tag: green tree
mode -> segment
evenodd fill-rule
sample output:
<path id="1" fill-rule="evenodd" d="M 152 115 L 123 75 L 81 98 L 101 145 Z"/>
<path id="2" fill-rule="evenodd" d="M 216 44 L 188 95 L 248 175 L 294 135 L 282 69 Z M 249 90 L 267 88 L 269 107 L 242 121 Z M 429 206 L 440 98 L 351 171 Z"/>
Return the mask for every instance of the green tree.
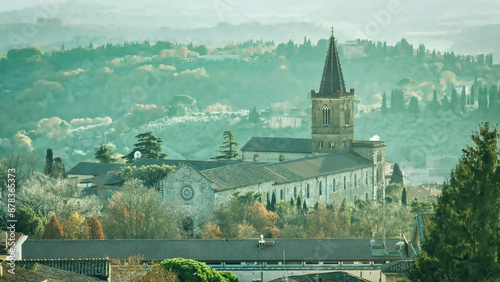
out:
<path id="1" fill-rule="evenodd" d="M 234 277 L 227 274 L 224 274 L 234 280 L 229 280 L 226 278 L 219 272 L 211 268 L 205 264 L 191 259 L 176 258 L 174 259 L 168 259 L 161 262 L 161 264 L 165 270 L 170 271 L 176 273 L 180 281 L 205 282 L 216 282 L 239 281 L 234 279 Z"/>
<path id="2" fill-rule="evenodd" d="M 248 119 L 250 123 L 252 123 L 256 124 L 260 123 L 260 117 L 259 113 L 256 108 L 255 106 L 250 110 L 249 114 L 249 118 Z"/>
<path id="3" fill-rule="evenodd" d="M 401 204 L 404 206 L 408 205 L 407 204 L 407 192 L 406 187 L 403 187 L 401 198 Z"/>
<path id="4" fill-rule="evenodd" d="M 268 210 L 273 211 L 277 210 L 276 209 L 276 203 L 277 201 L 275 192 L 273 191 L 270 204 L 270 209 Z"/>
<path id="5" fill-rule="evenodd" d="M 409 276 L 412 281 L 496 281 L 500 279 L 500 186 L 499 151 L 497 145 L 499 135 L 496 128 L 490 129 L 489 122 L 480 124 L 480 130 L 471 136 L 475 146 L 467 146 L 463 151 L 463 155 L 456 166 L 451 172 L 449 182 L 443 183 L 443 191 L 435 206 L 435 214 L 431 217 L 427 226 L 428 231 L 421 252 L 418 256 L 414 268 L 409 271 Z"/>
<path id="6" fill-rule="evenodd" d="M 390 184 L 394 183 L 404 185 L 403 174 L 398 164 L 399 163 L 395 163 L 393 170 L 393 172 L 391 177 Z"/>
<path id="7" fill-rule="evenodd" d="M 44 231 L 45 222 L 43 218 L 38 217 L 35 211 L 28 207 L 22 206 L 16 209 L 16 221 L 17 219 L 16 230 L 17 232 L 21 232 L 29 236 L 38 237 L 42 235 Z"/>
<path id="8" fill-rule="evenodd" d="M 458 108 L 459 104 L 458 97 L 458 92 L 457 92 L 455 87 L 454 84 L 451 84 L 451 108 L 454 109 Z"/>
<path id="9" fill-rule="evenodd" d="M 410 203 L 411 211 L 412 213 L 417 214 L 432 213 L 433 209 L 432 204 L 431 202 L 422 201 L 414 200 Z"/>
<path id="10" fill-rule="evenodd" d="M 162 166 L 156 165 L 142 166 L 138 168 L 135 166 L 131 166 L 123 167 L 120 174 L 120 180 L 123 182 L 133 179 L 137 179 L 141 180 L 144 186 L 151 188 L 158 188 L 160 182 L 174 171 L 175 167 L 163 164 Z"/>
<path id="11" fill-rule="evenodd" d="M 103 143 L 102 142 L 99 146 L 94 148 L 94 155 L 97 160 L 102 163 L 113 163 L 117 162 L 117 158 L 113 157 L 114 152 L 111 146 L 107 144 Z"/>
<path id="12" fill-rule="evenodd" d="M 219 151 L 222 154 L 211 158 L 214 159 L 225 159 L 229 160 L 237 158 L 239 155 L 238 150 L 237 152 L 236 147 L 240 144 L 234 140 L 237 140 L 231 131 L 224 131 L 223 135 L 224 139 L 223 143 L 224 144 L 219 147 L 224 150 Z"/>
<path id="13" fill-rule="evenodd" d="M 49 221 L 45 227 L 44 234 L 43 232 L 42 239 L 63 239 L 64 235 L 63 228 L 56 218 L 56 216 L 52 214 Z"/>
<path id="14" fill-rule="evenodd" d="M 478 106 L 479 110 L 482 112 L 486 112 L 488 107 L 488 91 L 485 85 L 482 87 L 479 85 Z"/>
<path id="15" fill-rule="evenodd" d="M 156 159 L 165 159 L 167 156 L 167 154 L 161 153 L 162 149 L 161 143 L 163 142 L 162 138 L 157 137 L 151 132 L 142 133 L 135 136 L 137 138 L 138 142 L 134 145 L 134 149 L 128 154 L 122 158 L 126 159 L 126 163 L 131 163 L 135 160 L 134 155 L 137 151 L 141 153 L 141 156 L 145 158 Z"/>
<path id="16" fill-rule="evenodd" d="M 418 98 L 414 96 L 413 95 L 410 99 L 409 107 L 408 108 L 409 112 L 414 114 L 418 114 L 420 110 L 419 111 Z"/>
<path id="17" fill-rule="evenodd" d="M 382 101 L 381 112 L 383 115 L 387 114 L 387 99 L 385 91 L 383 94 Z"/>
<path id="18" fill-rule="evenodd" d="M 51 177 L 58 179 L 62 179 L 66 178 L 66 172 L 65 167 L 62 161 L 62 159 L 61 157 L 57 157 L 53 159 L 55 160 L 54 161 L 52 173 Z"/>
<path id="19" fill-rule="evenodd" d="M 53 159 L 53 152 L 51 148 L 47 148 L 46 152 L 46 156 L 44 168 L 44 174 L 48 176 L 52 176 L 54 160 Z"/>

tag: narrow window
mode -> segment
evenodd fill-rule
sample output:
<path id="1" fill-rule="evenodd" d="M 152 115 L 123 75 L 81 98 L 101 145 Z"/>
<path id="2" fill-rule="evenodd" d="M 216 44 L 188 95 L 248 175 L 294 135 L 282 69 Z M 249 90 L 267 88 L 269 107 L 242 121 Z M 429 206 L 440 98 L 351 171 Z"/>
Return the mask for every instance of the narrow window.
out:
<path id="1" fill-rule="evenodd" d="M 349 124 L 349 120 L 350 112 L 349 108 L 347 104 L 345 104 L 344 114 L 345 116 L 345 124 L 347 125 Z"/>
<path id="2" fill-rule="evenodd" d="M 254 156 L 254 162 L 258 162 L 259 160 L 259 156 L 260 155 L 256 154 Z"/>
<path id="3" fill-rule="evenodd" d="M 322 193 L 322 183 L 320 180 L 319 185 L 319 194 L 321 197 Z"/>
<path id="4" fill-rule="evenodd" d="M 322 115 L 322 126 L 328 126 L 330 123 L 330 110 L 326 104 L 323 106 Z"/>
<path id="5" fill-rule="evenodd" d="M 323 148 L 323 142 L 321 141 L 319 142 L 318 143 L 318 148 L 321 149 Z"/>
<path id="6" fill-rule="evenodd" d="M 355 176 L 354 178 L 354 182 L 356 188 L 357 186 L 357 174 L 353 175 Z"/>
<path id="7" fill-rule="evenodd" d="M 344 185 L 344 189 L 345 191 L 347 187 L 346 186 L 346 176 L 344 176 L 343 181 L 344 179 L 343 187 Z"/>
<path id="8" fill-rule="evenodd" d="M 281 189 L 280 194 L 280 200 L 283 200 L 284 198 L 284 193 L 283 189 Z"/>
<path id="9" fill-rule="evenodd" d="M 368 184 L 368 172 L 366 172 L 365 182 L 367 186 Z"/>
<path id="10" fill-rule="evenodd" d="M 333 192 L 336 192 L 336 180 L 334 177 L 332 187 Z"/>
<path id="11" fill-rule="evenodd" d="M 329 142 L 329 148 L 330 150 L 334 149 L 334 142 Z"/>
<path id="12" fill-rule="evenodd" d="M 306 193 L 308 199 L 310 196 L 310 186 L 308 183 L 306 187 Z"/>
<path id="13" fill-rule="evenodd" d="M 294 190 L 294 196 L 296 199 L 297 195 L 297 188 L 295 185 Z"/>

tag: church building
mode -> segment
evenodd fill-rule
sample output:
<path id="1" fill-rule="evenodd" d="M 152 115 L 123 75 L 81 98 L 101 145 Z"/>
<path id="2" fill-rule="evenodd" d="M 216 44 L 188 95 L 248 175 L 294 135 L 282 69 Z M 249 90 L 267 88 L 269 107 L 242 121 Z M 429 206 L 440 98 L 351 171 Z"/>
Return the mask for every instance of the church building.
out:
<path id="1" fill-rule="evenodd" d="M 312 117 L 312 138 L 282 138 L 252 137 L 242 148 L 242 162 L 230 165 L 200 170 L 187 163 L 180 167 L 163 181 L 161 187 L 161 195 L 166 202 L 178 202 L 192 219 L 194 225 L 200 227 L 209 219 L 213 207 L 228 200 L 235 191 L 241 194 L 253 191 L 263 195 L 263 202 L 267 201 L 275 193 L 277 201 L 300 197 L 309 207 L 320 201 L 339 207 L 343 203 L 352 203 L 357 200 L 378 199 L 383 197 L 384 185 L 385 142 L 354 140 L 354 89 L 346 90 L 335 38 L 332 32 L 319 89 L 319 93 L 311 89 Z"/>

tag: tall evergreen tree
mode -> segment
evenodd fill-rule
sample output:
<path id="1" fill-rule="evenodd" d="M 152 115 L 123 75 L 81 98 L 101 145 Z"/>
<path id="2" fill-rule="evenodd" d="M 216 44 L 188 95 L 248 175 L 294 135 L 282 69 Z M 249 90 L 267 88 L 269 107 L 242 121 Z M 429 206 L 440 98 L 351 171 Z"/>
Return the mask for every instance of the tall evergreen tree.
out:
<path id="1" fill-rule="evenodd" d="M 48 176 L 52 176 L 54 160 L 53 159 L 53 152 L 51 148 L 48 148 L 46 152 L 46 158 L 44 168 L 44 174 Z"/>
<path id="2" fill-rule="evenodd" d="M 401 203 L 403 206 L 407 206 L 407 192 L 406 187 L 403 187 L 401 198 Z"/>
<path id="3" fill-rule="evenodd" d="M 167 154 L 161 153 L 162 149 L 161 144 L 163 142 L 162 138 L 157 137 L 151 132 L 142 133 L 135 136 L 137 138 L 138 142 L 134 144 L 134 148 L 128 155 L 121 157 L 125 159 L 127 163 L 132 163 L 135 159 L 134 155 L 136 151 L 140 152 L 143 158 L 158 159 L 165 159 L 167 156 Z"/>
<path id="4" fill-rule="evenodd" d="M 393 170 L 392 176 L 391 177 L 390 184 L 394 184 L 392 183 L 404 185 L 404 181 L 403 174 L 398 164 L 399 163 L 395 163 Z"/>
<path id="5" fill-rule="evenodd" d="M 274 211 L 272 212 L 276 211 L 276 205 L 277 201 L 275 192 L 272 193 L 271 202 L 271 207 L 270 211 Z"/>
<path id="6" fill-rule="evenodd" d="M 255 106 L 250 110 L 249 114 L 249 118 L 248 119 L 250 123 L 254 123 L 255 124 L 260 123 L 260 117 L 259 113 L 256 108 Z"/>
<path id="7" fill-rule="evenodd" d="M 490 88 L 489 93 L 489 106 L 490 112 L 495 113 L 496 115 L 498 108 L 498 89 L 496 85 L 492 85 Z"/>
<path id="8" fill-rule="evenodd" d="M 414 96 L 413 95 L 410 99 L 410 101 L 408 109 L 410 113 L 417 114 L 420 112 L 418 102 L 418 98 Z"/>
<path id="9" fill-rule="evenodd" d="M 235 141 L 236 139 L 232 132 L 230 131 L 224 131 L 223 135 L 224 139 L 223 145 L 219 147 L 224 150 L 218 151 L 222 154 L 211 158 L 214 159 L 224 159 L 229 160 L 237 158 L 239 155 L 238 151 L 236 149 L 236 145 L 237 147 L 240 143 Z"/>
<path id="10" fill-rule="evenodd" d="M 300 209 L 302 208 L 302 201 L 300 196 L 298 196 L 296 204 L 297 209 L 301 210 Z"/>
<path id="11" fill-rule="evenodd" d="M 451 84 L 451 107 L 454 111 L 459 105 L 458 96 L 458 94 L 455 88 L 454 84 Z"/>
<path id="12" fill-rule="evenodd" d="M 381 113 L 384 115 L 388 114 L 387 113 L 387 107 L 386 94 L 384 91 L 382 99 Z"/>
<path id="13" fill-rule="evenodd" d="M 60 157 L 55 157 L 54 160 L 53 168 L 51 177 L 58 179 L 62 179 L 66 178 L 66 174 L 65 167 L 62 161 L 62 158 Z"/>
<path id="14" fill-rule="evenodd" d="M 97 160 L 102 163 L 113 163 L 117 162 L 117 158 L 113 157 L 114 152 L 110 145 L 103 143 L 102 142 L 99 146 L 94 148 L 94 155 Z"/>
<path id="15" fill-rule="evenodd" d="M 417 257 L 415 267 L 409 271 L 409 278 L 414 281 L 500 281 L 500 185 L 499 152 L 496 141 L 500 137 L 496 128 L 490 130 L 489 123 L 481 124 L 479 132 L 472 135 L 474 147 L 469 146 L 465 148 L 457 166 L 451 172 L 449 181 L 443 184 L 442 194 L 435 205 L 435 212 L 427 224 L 427 235 L 422 246 L 422 251 Z"/>

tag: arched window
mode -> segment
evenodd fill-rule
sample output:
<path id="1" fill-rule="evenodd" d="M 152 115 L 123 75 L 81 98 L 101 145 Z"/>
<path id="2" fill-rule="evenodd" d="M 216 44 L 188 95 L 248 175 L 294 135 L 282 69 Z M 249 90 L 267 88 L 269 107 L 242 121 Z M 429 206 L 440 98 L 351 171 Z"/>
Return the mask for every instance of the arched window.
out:
<path id="1" fill-rule="evenodd" d="M 284 155 L 280 155 L 279 157 L 279 161 L 284 161 L 285 159 Z"/>
<path id="2" fill-rule="evenodd" d="M 346 186 L 346 176 L 344 176 L 343 181 L 344 179 L 343 183 L 344 182 L 343 184 L 344 188 L 345 191 L 347 187 Z"/>
<path id="3" fill-rule="evenodd" d="M 366 172 L 365 182 L 367 186 L 368 184 L 368 172 Z"/>
<path id="4" fill-rule="evenodd" d="M 330 110 L 326 104 L 323 106 L 322 113 L 322 126 L 326 126 L 330 125 Z"/>
<path id="5" fill-rule="evenodd" d="M 284 198 L 284 193 L 283 189 L 281 189 L 280 194 L 280 200 L 283 200 Z"/>
<path id="6" fill-rule="evenodd" d="M 355 176 L 354 178 L 354 182 L 356 188 L 357 186 L 357 174 L 353 175 Z"/>
<path id="7" fill-rule="evenodd" d="M 256 154 L 254 156 L 254 162 L 258 162 L 259 160 L 259 156 L 260 155 Z"/>
<path id="8" fill-rule="evenodd" d="M 297 188 L 295 185 L 294 190 L 294 196 L 296 199 L 297 195 Z"/>
<path id="9" fill-rule="evenodd" d="M 333 179 L 332 190 L 334 192 L 336 192 L 336 179 L 335 178 Z"/>
<path id="10" fill-rule="evenodd" d="M 319 185 L 319 194 L 321 197 L 322 193 L 322 183 L 320 180 Z"/>
<path id="11" fill-rule="evenodd" d="M 308 183 L 306 186 L 306 195 L 308 199 L 310 196 L 310 186 Z"/>

